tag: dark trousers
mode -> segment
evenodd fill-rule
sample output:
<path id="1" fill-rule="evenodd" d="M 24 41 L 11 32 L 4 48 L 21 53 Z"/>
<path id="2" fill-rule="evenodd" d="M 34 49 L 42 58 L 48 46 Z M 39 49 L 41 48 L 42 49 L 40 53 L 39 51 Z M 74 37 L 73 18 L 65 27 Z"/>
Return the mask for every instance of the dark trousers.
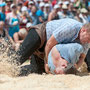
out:
<path id="1" fill-rule="evenodd" d="M 89 49 L 85 59 L 87 66 L 88 71 L 90 71 L 90 49 Z"/>
<path id="2" fill-rule="evenodd" d="M 17 56 L 20 56 L 17 58 L 17 62 L 20 64 L 24 63 L 36 50 L 40 47 L 41 42 L 40 38 L 38 34 L 35 30 L 36 29 L 31 29 L 26 37 L 24 41 L 17 52 Z"/>
<path id="3" fill-rule="evenodd" d="M 22 66 L 20 70 L 22 70 L 20 72 L 20 76 L 25 76 L 29 74 L 34 73 L 43 74 L 41 73 L 45 72 L 44 65 L 44 60 L 43 60 L 37 56 L 36 55 L 32 55 L 31 57 L 31 61 L 29 65 Z"/>

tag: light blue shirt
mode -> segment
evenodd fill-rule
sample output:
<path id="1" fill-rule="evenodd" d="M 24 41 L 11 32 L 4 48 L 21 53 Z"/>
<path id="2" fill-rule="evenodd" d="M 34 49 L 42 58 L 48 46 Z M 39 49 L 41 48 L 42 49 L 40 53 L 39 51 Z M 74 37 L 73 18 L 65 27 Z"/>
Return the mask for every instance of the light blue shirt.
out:
<path id="1" fill-rule="evenodd" d="M 46 28 L 47 40 L 48 40 L 53 34 L 55 38 L 58 43 L 68 43 L 74 41 L 77 37 L 80 30 L 83 25 L 83 24 L 73 19 L 65 18 L 66 19 L 55 20 L 51 21 L 46 24 Z"/>
<path id="2" fill-rule="evenodd" d="M 76 64 L 79 60 L 80 55 L 82 54 L 84 50 L 83 46 L 77 43 L 71 43 L 69 44 L 60 44 L 56 45 L 56 48 L 58 52 L 59 52 L 61 57 L 65 59 L 67 62 L 68 60 L 68 64 L 69 62 L 73 67 L 75 63 Z M 48 65 L 50 69 L 51 73 L 53 73 L 54 75 L 55 66 L 53 62 L 51 54 L 52 53 L 52 49 L 49 53 L 48 58 Z"/>
<path id="3" fill-rule="evenodd" d="M 79 61 L 79 56 L 80 58 L 81 52 L 82 54 L 84 50 L 83 46 L 77 43 L 71 43 L 67 44 L 60 44 L 56 45 L 56 47 L 62 58 L 63 57 L 66 61 L 67 59 L 68 63 L 70 63 L 74 65 L 75 64 Z"/>
<path id="4" fill-rule="evenodd" d="M 78 37 L 79 32 L 83 25 L 82 23 L 77 21 L 73 19 L 67 18 L 64 19 L 56 20 L 51 21 L 46 24 L 46 28 L 47 40 L 53 35 L 58 43 L 58 44 L 62 44 L 71 43 L 77 42 L 80 43 L 80 40 L 79 42 L 75 39 Z M 84 52 L 86 55 L 89 48 L 90 48 L 90 44 L 83 44 L 84 50 L 83 54 Z"/>

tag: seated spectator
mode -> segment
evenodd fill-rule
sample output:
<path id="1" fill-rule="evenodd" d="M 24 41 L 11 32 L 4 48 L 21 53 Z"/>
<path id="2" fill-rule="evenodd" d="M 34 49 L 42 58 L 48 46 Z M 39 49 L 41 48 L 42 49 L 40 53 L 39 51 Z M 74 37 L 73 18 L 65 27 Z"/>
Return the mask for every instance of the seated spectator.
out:
<path id="1" fill-rule="evenodd" d="M 22 3 L 18 3 L 17 8 L 17 13 L 20 17 L 22 14 L 21 10 L 22 6 Z"/>
<path id="2" fill-rule="evenodd" d="M 25 38 L 27 34 L 27 30 L 24 28 L 23 28 L 18 31 L 20 32 L 16 32 L 13 37 L 13 39 L 15 43 L 15 50 L 19 50 L 18 49 L 20 45 L 23 41 Z"/>
<path id="3" fill-rule="evenodd" d="M 4 25 L 5 25 L 3 21 L 0 21 L 0 39 L 3 38 L 5 38 L 7 34 L 6 33 L 5 28 L 4 30 Z"/>
<path id="4" fill-rule="evenodd" d="M 87 14 L 88 13 L 87 9 L 83 8 L 82 7 L 81 12 L 79 16 L 82 22 L 83 24 L 84 22 L 84 24 L 89 22 Z"/>
<path id="5" fill-rule="evenodd" d="M 69 18 L 68 9 L 67 5 L 65 4 L 62 5 L 62 10 L 63 10 L 61 15 L 59 17 L 60 19 L 65 18 Z"/>
<path id="6" fill-rule="evenodd" d="M 13 0 L 6 0 L 6 4 L 7 4 L 5 8 L 6 9 L 5 12 L 6 15 L 11 12 L 10 6 L 13 2 Z"/>
<path id="7" fill-rule="evenodd" d="M 33 1 L 29 1 L 28 6 L 28 13 L 32 12 L 31 11 L 31 9 L 34 4 L 34 2 Z"/>
<path id="8" fill-rule="evenodd" d="M 84 50 L 82 45 L 81 45 L 77 43 L 72 43 L 68 44 L 59 44 L 53 47 L 48 56 L 48 62 L 47 60 L 48 64 L 46 66 L 46 71 L 49 73 L 48 71 L 50 70 L 50 73 L 55 74 L 65 74 L 70 73 L 68 74 L 72 73 L 71 70 L 71 68 L 76 68 L 77 69 L 81 66 L 84 61 L 83 57 L 85 57 L 83 53 L 83 49 Z M 74 74 L 74 71 L 73 72 Z"/>
<path id="9" fill-rule="evenodd" d="M 39 23 L 43 23 L 44 21 L 44 5 L 45 5 L 42 1 L 39 5 L 40 9 L 36 12 L 36 14 L 39 18 Z"/>
<path id="10" fill-rule="evenodd" d="M 5 9 L 6 3 L 4 2 L 3 1 L 0 5 L 0 21 L 6 22 L 5 21 L 6 17 L 5 13 Z"/>
<path id="11" fill-rule="evenodd" d="M 36 6 L 32 6 L 31 11 L 31 13 L 29 14 L 32 20 L 32 25 L 36 25 L 39 24 L 39 19 L 37 15 L 36 14 L 37 10 Z"/>
<path id="12" fill-rule="evenodd" d="M 20 18 L 16 11 L 17 11 L 16 6 L 15 4 L 11 4 L 10 9 L 11 7 L 11 13 L 8 14 L 6 18 L 7 23 L 7 27 L 10 27 L 8 28 L 9 30 L 9 35 L 12 39 L 14 34 L 14 33 L 19 31 L 19 26 Z"/>
<path id="13" fill-rule="evenodd" d="M 58 13 L 59 9 L 59 5 L 55 5 L 53 9 L 50 13 L 48 17 L 48 21 L 59 19 Z"/>
<path id="14" fill-rule="evenodd" d="M 22 13 L 21 17 L 22 21 L 22 23 L 20 23 L 20 28 L 25 28 L 27 23 L 30 22 L 32 23 L 32 20 L 30 16 L 29 15 L 28 10 L 26 6 L 23 6 L 21 9 Z"/>
<path id="15" fill-rule="evenodd" d="M 47 4 L 45 4 L 45 12 L 44 17 L 46 22 L 48 20 L 48 16 L 50 12 L 50 6 L 47 2 Z"/>
<path id="16" fill-rule="evenodd" d="M 77 21 L 82 22 L 81 18 L 79 17 L 80 13 L 79 9 L 78 11 L 77 9 L 76 15 L 74 17 Z"/>

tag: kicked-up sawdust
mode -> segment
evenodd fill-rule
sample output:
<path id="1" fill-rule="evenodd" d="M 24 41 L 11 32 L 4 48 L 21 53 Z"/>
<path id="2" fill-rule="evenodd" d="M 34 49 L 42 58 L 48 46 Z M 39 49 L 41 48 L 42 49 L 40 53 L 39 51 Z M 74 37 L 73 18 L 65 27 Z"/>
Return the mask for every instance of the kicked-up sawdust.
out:
<path id="1" fill-rule="evenodd" d="M 85 63 L 83 63 L 83 65 L 78 69 L 79 73 L 78 71 L 77 75 L 67 74 L 69 75 L 58 75 L 44 74 L 40 75 L 36 74 L 31 74 L 27 76 L 21 77 L 15 77 L 20 73 L 20 69 L 14 61 L 14 64 L 11 64 L 12 58 L 10 58 L 15 56 L 15 54 L 14 53 L 10 51 L 9 45 L 5 50 L 5 47 L 0 47 L 0 90 L 90 90 L 90 74 L 88 73 L 87 72 L 87 67 Z M 8 55 L 11 54 L 10 56 Z M 28 64 L 27 62 L 26 64 Z"/>

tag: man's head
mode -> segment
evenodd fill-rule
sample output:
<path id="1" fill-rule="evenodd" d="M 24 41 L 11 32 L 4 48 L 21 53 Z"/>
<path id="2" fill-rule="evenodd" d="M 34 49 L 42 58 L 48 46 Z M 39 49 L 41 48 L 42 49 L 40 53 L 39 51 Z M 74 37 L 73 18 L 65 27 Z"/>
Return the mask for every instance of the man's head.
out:
<path id="1" fill-rule="evenodd" d="M 60 56 L 60 54 L 56 48 L 57 47 L 53 47 L 50 53 L 49 52 L 48 61 L 48 65 L 50 69 L 51 73 L 56 74 L 64 74 L 65 73 L 64 70 L 67 66 L 67 62 L 68 63 L 65 59 Z"/>
<path id="2" fill-rule="evenodd" d="M 75 65 L 78 61 L 80 56 L 83 52 L 83 48 L 82 45 L 81 45 L 77 43 L 71 43 L 69 44 L 59 44 L 53 47 L 48 56 L 48 65 L 51 72 L 51 73 L 56 74 L 63 74 L 72 73 L 71 71 L 70 73 L 71 67 L 73 70 L 74 63 Z"/>
<path id="3" fill-rule="evenodd" d="M 84 25 L 83 26 L 80 31 L 79 36 L 80 42 L 83 44 L 90 43 L 90 23 Z"/>

